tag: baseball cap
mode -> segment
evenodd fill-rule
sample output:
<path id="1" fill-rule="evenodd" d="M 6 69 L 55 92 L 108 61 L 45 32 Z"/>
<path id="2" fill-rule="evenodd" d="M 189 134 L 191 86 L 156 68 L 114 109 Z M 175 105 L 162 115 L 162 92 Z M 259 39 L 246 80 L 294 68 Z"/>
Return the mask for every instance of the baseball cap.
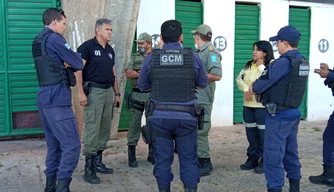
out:
<path id="1" fill-rule="evenodd" d="M 148 41 L 146 42 L 152 42 L 152 36 L 145 32 L 143 33 L 141 33 L 138 38 L 138 39 L 134 41 L 138 42 L 142 42 L 141 43 Z"/>
<path id="2" fill-rule="evenodd" d="M 287 25 L 289 26 L 285 26 L 278 31 L 277 35 L 269 38 L 270 41 L 275 41 L 282 40 L 290 42 L 295 42 L 300 40 L 300 36 L 301 36 L 300 32 L 293 26 L 291 25 Z"/>
<path id="3" fill-rule="evenodd" d="M 205 35 L 209 37 L 212 37 L 212 31 L 211 27 L 205 24 L 203 24 L 199 26 L 198 27 L 196 30 L 192 30 L 192 34 L 199 33 Z"/>

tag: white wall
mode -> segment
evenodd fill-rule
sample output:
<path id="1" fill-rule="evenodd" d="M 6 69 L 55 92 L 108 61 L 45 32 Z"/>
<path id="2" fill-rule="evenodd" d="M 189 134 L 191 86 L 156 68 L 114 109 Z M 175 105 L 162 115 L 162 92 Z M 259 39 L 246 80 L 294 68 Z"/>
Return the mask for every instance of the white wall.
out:
<path id="1" fill-rule="evenodd" d="M 334 35 L 334 26 L 332 25 L 334 16 L 334 8 L 320 8 L 316 6 L 311 7 L 311 30 L 310 53 L 310 60 L 311 72 L 309 77 L 308 98 L 308 120 L 323 120 L 327 119 L 333 110 L 334 101 L 331 90 L 323 84 L 324 79 L 321 79 L 319 75 L 313 73 L 314 68 L 319 68 L 320 62 L 325 62 L 329 64 L 330 68 L 334 68 Z M 321 39 L 327 39 L 329 42 L 329 50 L 325 53 L 321 53 L 318 48 L 318 44 Z"/>
<path id="2" fill-rule="evenodd" d="M 217 82 L 216 85 L 215 100 L 213 105 L 213 109 L 211 118 L 212 122 L 212 126 L 229 126 L 233 124 L 233 99 L 234 67 L 234 42 L 235 20 L 234 14 L 235 6 L 235 2 L 230 0 L 228 1 L 224 0 L 204 0 L 204 23 L 209 25 L 212 29 L 213 33 L 212 41 L 218 36 L 224 36 L 227 42 L 227 46 L 225 50 L 221 52 L 222 58 L 222 73 L 223 73 L 221 81 Z"/>
<path id="3" fill-rule="evenodd" d="M 151 35 L 155 34 L 160 35 L 160 28 L 163 22 L 167 21 L 165 20 L 175 19 L 175 1 L 173 0 L 141 0 L 140 10 L 139 13 L 137 27 L 137 37 L 138 37 L 140 33 L 146 32 L 150 34 Z"/>

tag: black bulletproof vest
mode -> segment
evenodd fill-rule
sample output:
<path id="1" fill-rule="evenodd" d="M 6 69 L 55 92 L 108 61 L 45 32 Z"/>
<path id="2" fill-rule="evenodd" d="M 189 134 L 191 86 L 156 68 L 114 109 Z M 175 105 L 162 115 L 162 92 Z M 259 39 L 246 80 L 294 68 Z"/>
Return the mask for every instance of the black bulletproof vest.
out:
<path id="1" fill-rule="evenodd" d="M 61 67 L 58 63 L 54 62 L 47 54 L 46 49 L 46 41 L 49 36 L 53 33 L 52 30 L 38 36 L 33 40 L 32 49 L 32 54 L 34 59 L 35 65 L 36 70 L 39 83 L 40 86 L 44 86 L 58 84 L 63 82 L 69 85 L 66 69 Z"/>
<path id="2" fill-rule="evenodd" d="M 303 58 L 303 59 L 296 58 L 295 56 L 287 56 L 291 61 L 291 69 L 290 73 L 281 79 L 266 91 L 264 92 L 263 97 L 263 104 L 265 105 L 268 103 L 274 103 L 281 107 L 290 108 L 297 108 L 300 106 L 306 87 L 307 80 L 309 75 L 310 66 L 307 60 Z M 270 70 L 267 70 L 267 74 L 263 78 L 269 78 Z"/>
<path id="3" fill-rule="evenodd" d="M 195 99 L 195 87 L 196 75 L 194 67 L 193 54 L 191 50 L 181 49 L 179 50 L 154 50 L 152 57 L 152 62 L 150 75 L 151 87 L 151 98 L 158 101 L 165 102 L 185 102 L 190 101 Z"/>

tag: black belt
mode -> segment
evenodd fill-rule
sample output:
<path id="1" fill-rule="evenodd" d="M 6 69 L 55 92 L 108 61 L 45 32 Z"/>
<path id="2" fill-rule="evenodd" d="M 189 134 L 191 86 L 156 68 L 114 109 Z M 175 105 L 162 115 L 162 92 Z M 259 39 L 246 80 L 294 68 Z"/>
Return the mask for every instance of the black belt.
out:
<path id="1" fill-rule="evenodd" d="M 97 83 L 90 81 L 89 82 L 90 86 L 92 87 L 104 89 L 108 89 L 114 85 L 111 84 L 103 84 Z"/>
<path id="2" fill-rule="evenodd" d="M 134 92 L 143 93 L 149 93 L 151 91 L 142 91 L 138 88 L 132 88 L 133 93 Z"/>
<path id="3" fill-rule="evenodd" d="M 191 105 L 180 105 L 164 104 L 155 104 L 154 107 L 155 111 L 156 110 L 173 111 L 182 112 L 192 113 L 194 110 L 193 106 Z"/>
<path id="4" fill-rule="evenodd" d="M 279 106 L 278 105 L 278 109 L 277 107 L 278 111 L 281 111 L 286 110 L 293 109 L 293 107 Z"/>

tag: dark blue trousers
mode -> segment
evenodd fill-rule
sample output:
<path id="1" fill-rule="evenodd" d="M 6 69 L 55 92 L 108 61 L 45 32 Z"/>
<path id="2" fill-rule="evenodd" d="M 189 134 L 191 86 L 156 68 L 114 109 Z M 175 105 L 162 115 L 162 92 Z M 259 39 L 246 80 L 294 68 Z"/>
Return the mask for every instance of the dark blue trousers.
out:
<path id="1" fill-rule="evenodd" d="M 326 165 L 330 166 L 334 166 L 334 112 L 330 115 L 326 128 L 323 134 L 323 163 Z"/>
<path id="2" fill-rule="evenodd" d="M 298 111 L 297 116 L 296 113 L 291 117 L 289 114 L 284 116 L 277 113 L 275 117 L 267 113 L 265 121 L 266 129 L 265 133 L 264 152 L 264 170 L 268 189 L 282 189 L 284 185 L 284 169 L 287 173 L 286 178 L 297 179 L 301 179 L 301 166 L 298 155 L 298 146 L 297 139 L 298 127 L 300 120 L 300 114 L 299 109 L 292 109 Z"/>
<path id="3" fill-rule="evenodd" d="M 198 161 L 197 150 L 197 119 L 173 119 L 151 118 L 150 116 L 149 122 L 153 129 L 154 138 L 155 156 L 155 160 L 154 173 L 153 173 L 156 178 L 159 188 L 169 188 L 170 184 L 173 179 L 173 175 L 171 171 L 171 166 L 173 162 L 174 158 L 174 140 L 175 142 L 175 146 L 178 153 L 179 160 L 180 166 L 180 177 L 185 187 L 196 187 L 199 182 L 200 176 Z"/>
<path id="4" fill-rule="evenodd" d="M 40 116 L 44 130 L 45 137 L 47 145 L 46 168 L 44 172 L 47 177 L 50 176 L 57 175 L 57 178 L 60 179 L 71 178 L 74 171 L 78 163 L 80 152 L 81 146 L 80 139 L 77 128 L 77 123 L 72 109 L 69 105 L 68 107 L 39 107 Z"/>

